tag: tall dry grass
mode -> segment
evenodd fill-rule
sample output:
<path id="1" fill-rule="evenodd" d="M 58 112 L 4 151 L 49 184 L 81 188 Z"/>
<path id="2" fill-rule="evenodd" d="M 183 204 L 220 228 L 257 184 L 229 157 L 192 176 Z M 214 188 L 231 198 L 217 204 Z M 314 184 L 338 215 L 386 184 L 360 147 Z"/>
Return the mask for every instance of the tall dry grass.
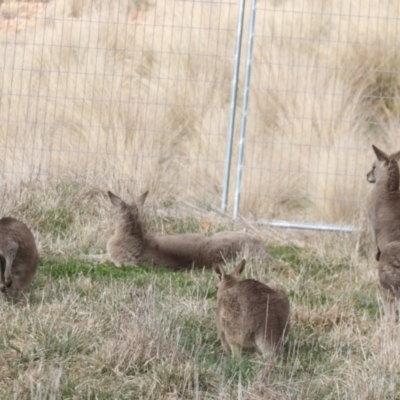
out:
<path id="1" fill-rule="evenodd" d="M 380 315 L 381 307 L 373 257 L 366 258 L 359 249 L 364 247 L 372 251 L 373 245 L 358 235 L 309 233 L 302 238 L 297 235 L 296 241 L 286 238 L 268 245 L 268 250 L 273 257 L 265 263 L 249 262 L 244 274 L 270 284 L 284 286 L 290 296 L 292 325 L 283 356 L 273 360 L 256 354 L 249 354 L 237 359 L 224 355 L 220 345 L 216 344 L 217 334 L 215 323 L 217 277 L 213 271 L 183 271 L 175 274 L 157 267 L 117 268 L 77 258 L 82 251 L 104 249 L 112 218 L 106 195 L 83 184 L 38 182 L 23 187 L 2 202 L 1 214 L 6 214 L 13 210 L 15 216 L 26 220 L 35 232 L 42 256 L 35 281 L 29 291 L 27 304 L 13 305 L 0 301 L 0 398 L 43 399 L 53 398 L 184 399 L 322 399 L 391 399 L 396 398 L 400 388 L 399 338 L 398 327 L 387 323 Z M 202 220 L 170 219 L 152 214 L 151 204 L 145 210 L 151 223 L 167 231 L 190 230 L 190 225 Z"/>
<path id="2" fill-rule="evenodd" d="M 57 0 L 48 2 L 44 11 L 36 15 L 34 25 L 15 33 L 10 29 L 1 30 L 0 61 L 1 74 L 0 145 L 3 151 L 1 173 L 3 182 L 68 175 L 141 189 L 148 188 L 159 197 L 180 197 L 205 207 L 219 204 L 222 184 L 237 11 L 237 1 L 134 1 Z M 354 222 L 368 188 L 363 176 L 372 159 L 371 142 L 388 150 L 400 148 L 398 133 L 400 76 L 398 72 L 398 30 L 399 4 L 388 1 L 303 1 L 258 1 L 242 196 L 240 213 L 260 218 L 280 218 L 330 222 Z M 235 166 L 237 146 L 235 141 L 233 160 Z M 239 94 L 243 89 L 242 78 L 239 83 Z"/>
<path id="3" fill-rule="evenodd" d="M 13 216 L 25 221 L 34 232 L 41 255 L 40 265 L 34 282 L 27 294 L 27 304 L 12 305 L 0 300 L 0 397 L 30 399 L 67 398 L 170 399 L 278 399 L 395 398 L 400 389 L 398 350 L 400 346 L 397 326 L 393 326 L 382 318 L 371 235 L 318 233 L 313 232 L 292 236 L 286 232 L 269 232 L 268 251 L 273 257 L 265 263 L 250 262 L 244 274 L 272 285 L 284 286 L 290 296 L 292 325 L 284 355 L 276 360 L 264 359 L 254 353 L 237 360 L 224 355 L 220 345 L 216 344 L 217 332 L 214 320 L 216 309 L 215 285 L 218 277 L 211 271 L 183 271 L 179 273 L 144 266 L 137 268 L 114 268 L 111 264 L 90 262 L 80 255 L 104 252 L 112 230 L 112 207 L 105 190 L 99 190 L 100 182 L 89 183 L 72 178 L 29 182 L 1 192 L 0 214 Z M 227 228 L 231 223 L 212 214 L 197 216 L 191 208 L 189 216 L 170 216 L 166 211 L 175 204 L 150 196 L 143 210 L 149 229 L 162 233 L 213 231 Z M 119 188 L 123 197 L 133 196 L 122 183 Z"/>

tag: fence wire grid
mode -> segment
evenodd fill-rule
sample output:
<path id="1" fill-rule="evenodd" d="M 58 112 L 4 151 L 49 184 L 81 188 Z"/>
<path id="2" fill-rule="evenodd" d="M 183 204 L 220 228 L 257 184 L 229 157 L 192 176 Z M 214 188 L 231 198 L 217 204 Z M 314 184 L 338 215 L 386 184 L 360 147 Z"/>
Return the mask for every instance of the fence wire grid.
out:
<path id="1" fill-rule="evenodd" d="M 375 0 L 347 2 L 256 0 L 253 35 L 250 28 L 252 2 L 204 0 L 113 0 L 50 0 L 46 2 L 2 2 L 0 23 L 1 62 L 0 145 L 3 155 L 0 168 L 3 184 L 17 184 L 24 180 L 72 176 L 114 184 L 133 184 L 138 191 L 148 189 L 157 197 L 178 196 L 206 209 L 220 204 L 224 189 L 224 172 L 230 164 L 226 207 L 230 214 L 234 208 L 235 193 L 240 195 L 237 212 L 247 217 L 270 221 L 277 220 L 313 226 L 322 224 L 351 225 L 360 215 L 369 187 L 364 176 L 373 160 L 372 143 L 389 152 L 400 149 L 399 123 L 400 113 L 400 46 L 399 27 L 400 5 L 396 2 Z M 240 57 L 236 53 L 241 4 L 244 8 Z M 231 122 L 233 135 L 231 161 L 227 156 L 228 133 Z M 242 159 L 239 150 L 239 137 L 245 116 L 245 135 Z M 233 91 L 235 65 L 237 61 L 237 88 Z M 241 185 L 237 185 L 237 170 L 241 173 Z M 251 59 L 246 57 L 252 43 Z M 246 70 L 251 72 L 246 81 Z"/>

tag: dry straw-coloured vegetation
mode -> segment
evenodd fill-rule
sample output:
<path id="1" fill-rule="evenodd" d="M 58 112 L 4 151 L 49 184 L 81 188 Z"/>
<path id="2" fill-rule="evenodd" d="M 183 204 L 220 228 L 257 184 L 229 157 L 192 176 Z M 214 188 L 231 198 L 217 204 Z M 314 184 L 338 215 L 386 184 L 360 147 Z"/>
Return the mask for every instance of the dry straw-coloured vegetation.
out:
<path id="1" fill-rule="evenodd" d="M 0 145 L 2 150 L 0 215 L 11 215 L 26 222 L 35 234 L 42 260 L 25 306 L 0 303 L 0 398 L 37 399 L 194 399 L 394 399 L 400 391 L 399 330 L 382 318 L 372 241 L 366 230 L 362 200 L 369 187 L 364 178 L 372 159 L 371 142 L 387 150 L 400 148 L 400 140 L 396 132 L 399 115 L 399 93 L 397 20 L 400 4 L 392 2 L 259 1 L 248 121 L 242 213 L 259 217 L 312 217 L 329 222 L 358 222 L 361 230 L 350 234 L 292 234 L 288 232 L 261 230 L 273 259 L 265 263 L 249 263 L 245 275 L 287 288 L 292 308 L 292 326 L 283 356 L 267 361 L 256 354 L 245 355 L 239 362 L 225 355 L 215 342 L 216 276 L 210 271 L 188 271 L 179 274 L 143 266 L 133 270 L 87 260 L 84 256 L 104 253 L 112 228 L 112 211 L 105 190 L 114 190 L 126 199 L 150 188 L 151 197 L 145 209 L 147 226 L 157 233 L 204 232 L 244 228 L 214 213 L 197 213 L 220 200 L 236 15 L 236 1 L 138 1 L 54 0 L 37 7 L 6 2 L 2 4 L 0 25 L 1 105 Z"/>
<path id="2" fill-rule="evenodd" d="M 217 278 L 212 270 L 174 273 L 160 268 L 115 268 L 110 262 L 96 263 L 85 256 L 104 252 L 112 227 L 112 209 L 106 192 L 76 181 L 37 182 L 21 186 L 3 199 L 0 215 L 12 215 L 27 222 L 35 233 L 41 257 L 40 265 L 26 305 L 11 305 L 0 301 L 0 398 L 43 399 L 113 398 L 122 399 L 253 399 L 334 399 L 341 398 L 394 399 L 400 391 L 400 377 L 398 325 L 393 326 L 381 316 L 382 308 L 373 256 L 375 249 L 369 234 L 293 234 L 283 231 L 261 231 L 272 259 L 264 263 L 249 261 L 245 275 L 270 284 L 284 286 L 290 296 L 292 325 L 283 355 L 273 360 L 254 354 L 245 355 L 239 360 L 226 356 L 217 341 L 217 330 L 215 324 Z M 201 215 L 181 205 L 182 215 L 169 216 L 167 203 L 150 199 L 144 210 L 149 229 L 160 232 L 202 232 L 209 234 L 219 230 L 241 228 L 214 214 Z"/>
<path id="3" fill-rule="evenodd" d="M 163 197 L 181 196 L 204 207 L 220 204 L 237 10 L 237 1 L 159 1 L 131 0 L 109 1 L 85 0 L 55 0 L 42 4 L 35 13 L 20 3 L 5 2 L 2 7 L 0 59 L 1 71 L 0 145 L 5 148 L 1 176 L 4 181 L 69 174 L 91 179 L 95 176 L 114 182 L 132 182 Z M 329 2 L 321 1 L 259 1 L 255 37 L 241 212 L 246 215 L 267 218 L 292 218 L 331 222 L 353 222 L 367 189 L 363 177 L 370 159 L 371 141 L 383 148 L 400 147 L 397 131 L 399 117 L 398 28 L 399 4 L 391 1 L 343 1 Z M 21 22 L 27 14 L 30 24 Z"/>

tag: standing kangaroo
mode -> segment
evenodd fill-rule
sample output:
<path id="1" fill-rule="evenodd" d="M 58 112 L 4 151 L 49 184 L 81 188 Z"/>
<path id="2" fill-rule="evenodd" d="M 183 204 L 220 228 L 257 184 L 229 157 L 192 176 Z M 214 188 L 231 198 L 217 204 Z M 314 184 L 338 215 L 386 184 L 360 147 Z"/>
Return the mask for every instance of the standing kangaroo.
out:
<path id="1" fill-rule="evenodd" d="M 385 300 L 391 304 L 396 299 L 400 298 L 400 201 L 399 180 L 400 176 L 398 163 L 400 159 L 400 151 L 394 154 L 388 155 L 384 152 L 373 145 L 372 146 L 377 158 L 373 164 L 371 171 L 367 175 L 367 180 L 374 185 L 367 201 L 368 214 L 374 235 L 377 248 L 376 258 L 379 262 L 378 269 L 380 283 L 384 291 Z"/>
<path id="2" fill-rule="evenodd" d="M 245 266 L 245 260 L 241 260 L 231 275 L 226 274 L 221 266 L 215 266 L 214 269 L 220 280 L 217 286 L 217 304 L 216 323 L 218 331 L 218 335 L 225 353 L 234 355 L 244 350 L 257 348 L 263 355 L 281 353 L 283 349 L 284 339 L 290 327 L 290 307 L 288 297 L 283 289 L 274 289 L 254 279 L 239 280 L 240 275 L 243 271 Z"/>
<path id="3" fill-rule="evenodd" d="M 34 238 L 29 228 L 23 223 L 13 218 L 8 217 L 0 219 L 0 247 L 1 285 L 0 291 L 3 292 L 8 300 L 18 300 L 29 286 L 33 279 L 37 269 L 38 261 L 38 253 Z"/>
<path id="4" fill-rule="evenodd" d="M 166 267 L 175 270 L 193 268 L 210 268 L 214 265 L 236 257 L 240 253 L 248 249 L 250 256 L 264 258 L 268 257 L 261 240 L 243 233 L 227 232 L 221 232 L 209 237 L 199 234 L 155 235 L 145 232 L 140 216 L 138 206 L 142 206 L 146 199 L 148 192 L 143 193 L 136 202 L 128 204 L 111 192 L 107 192 L 112 204 L 116 207 L 115 232 L 108 242 L 107 247 L 110 258 L 116 266 L 126 265 L 134 267 L 143 264 Z"/>

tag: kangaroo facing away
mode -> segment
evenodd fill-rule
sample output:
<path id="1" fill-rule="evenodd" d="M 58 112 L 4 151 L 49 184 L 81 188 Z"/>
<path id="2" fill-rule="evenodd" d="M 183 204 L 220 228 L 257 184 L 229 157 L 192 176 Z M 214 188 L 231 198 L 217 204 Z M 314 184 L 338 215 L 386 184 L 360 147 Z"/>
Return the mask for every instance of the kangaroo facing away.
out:
<path id="1" fill-rule="evenodd" d="M 34 238 L 29 228 L 23 223 L 13 218 L 5 217 L 0 220 L 0 247 L 1 285 L 0 291 L 4 293 L 7 299 L 12 301 L 19 300 L 21 296 L 30 285 L 36 273 L 38 262 L 38 253 Z"/>
<path id="2" fill-rule="evenodd" d="M 268 257 L 262 242 L 258 239 L 244 233 L 226 232 L 221 232 L 209 237 L 199 234 L 155 235 L 145 232 L 141 219 L 138 206 L 142 206 L 146 199 L 148 192 L 143 193 L 136 202 L 128 204 L 109 190 L 108 194 L 112 204 L 116 207 L 115 226 L 115 232 L 108 242 L 107 248 L 110 258 L 116 266 L 125 265 L 135 267 L 141 264 L 166 267 L 175 270 L 193 268 L 210 268 L 215 264 L 237 257 L 238 253 L 247 252 L 252 257 L 264 258 Z"/>
<path id="3" fill-rule="evenodd" d="M 257 349 L 264 355 L 273 355 L 281 353 L 283 349 L 284 339 L 290 329 L 290 307 L 288 297 L 283 289 L 274 289 L 254 279 L 238 280 L 244 269 L 246 261 L 242 260 L 230 275 L 226 274 L 221 266 L 215 266 L 214 270 L 221 279 L 217 285 L 217 302 L 216 323 L 218 331 L 218 335 L 225 353 L 235 355 L 243 350 Z"/>
<path id="4" fill-rule="evenodd" d="M 372 146 L 377 158 L 374 162 L 371 170 L 367 175 L 367 180 L 375 185 L 374 186 L 367 200 L 367 209 L 377 248 L 376 258 L 379 262 L 378 269 L 380 283 L 384 291 L 385 300 L 392 302 L 396 298 L 400 298 L 400 201 L 399 180 L 400 176 L 398 163 L 400 159 L 400 151 L 389 155 L 384 152 L 373 145 Z"/>

